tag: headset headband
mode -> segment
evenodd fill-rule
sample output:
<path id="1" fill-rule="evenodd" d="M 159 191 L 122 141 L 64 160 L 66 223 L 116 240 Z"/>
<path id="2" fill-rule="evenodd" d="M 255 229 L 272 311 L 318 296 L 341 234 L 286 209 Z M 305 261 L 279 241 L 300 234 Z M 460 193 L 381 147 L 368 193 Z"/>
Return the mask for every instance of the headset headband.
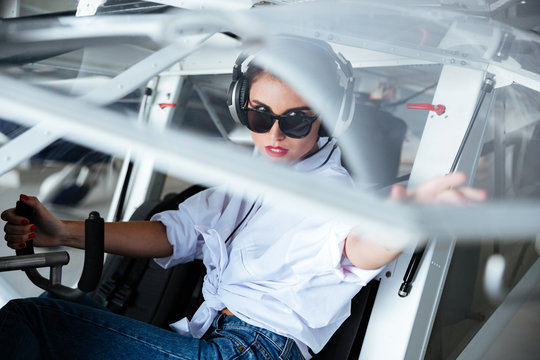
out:
<path id="1" fill-rule="evenodd" d="M 335 125 L 334 125 L 330 135 L 333 137 L 337 137 L 343 133 L 352 121 L 355 106 L 354 95 L 354 86 L 355 80 L 353 74 L 353 69 L 351 63 L 343 57 L 342 53 L 336 53 L 328 43 L 316 39 L 288 36 L 282 38 L 286 40 L 289 39 L 296 41 L 301 41 L 307 44 L 312 44 L 323 50 L 337 65 L 338 76 L 340 80 L 339 86 L 342 90 L 341 99 L 339 102 Z M 245 75 L 250 64 L 258 53 L 250 54 L 243 52 L 236 59 L 232 74 L 232 81 L 229 87 L 227 99 L 227 104 L 232 117 L 237 122 L 245 126 L 247 122 L 246 116 L 242 108 L 247 100 L 249 95 L 249 83 Z M 340 82 L 344 82 L 343 86 Z"/>

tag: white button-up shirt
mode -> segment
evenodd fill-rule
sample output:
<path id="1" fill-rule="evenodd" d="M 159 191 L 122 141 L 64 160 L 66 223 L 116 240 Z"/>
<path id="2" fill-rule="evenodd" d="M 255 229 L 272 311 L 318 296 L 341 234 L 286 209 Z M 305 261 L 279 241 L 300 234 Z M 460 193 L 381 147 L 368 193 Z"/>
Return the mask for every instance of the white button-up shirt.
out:
<path id="1" fill-rule="evenodd" d="M 352 226 L 338 220 L 311 214 L 294 212 L 286 206 L 259 199 L 255 203 L 240 196 L 229 193 L 219 188 L 210 188 L 195 195 L 179 205 L 179 209 L 156 214 L 151 220 L 162 222 L 166 226 L 168 239 L 174 249 L 171 257 L 155 259 L 157 263 L 166 268 L 198 258 L 203 260 L 207 270 L 203 287 L 204 302 L 190 321 L 185 318 L 171 325 L 178 333 L 199 338 L 204 335 L 218 311 L 226 307 L 243 321 L 293 339 L 297 342 L 305 357 L 309 358 L 307 347 L 318 353 L 349 314 L 351 298 L 381 270 L 362 270 L 355 267 L 343 256 L 344 241 Z M 340 151 L 334 141 L 323 138 L 318 141 L 321 148 L 318 152 L 293 166 L 299 170 L 351 184 L 350 176 L 340 163 Z M 241 222 L 229 245 L 224 242 Z"/>

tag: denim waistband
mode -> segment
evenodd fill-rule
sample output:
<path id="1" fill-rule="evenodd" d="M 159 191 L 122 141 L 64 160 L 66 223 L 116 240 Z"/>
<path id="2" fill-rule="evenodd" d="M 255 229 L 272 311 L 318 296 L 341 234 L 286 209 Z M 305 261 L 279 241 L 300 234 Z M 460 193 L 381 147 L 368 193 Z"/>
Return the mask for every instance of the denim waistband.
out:
<path id="1" fill-rule="evenodd" d="M 254 333 L 261 337 L 265 338 L 268 342 L 274 345 L 278 349 L 280 349 L 283 358 L 287 358 L 287 354 L 291 352 L 294 346 L 305 359 L 306 355 L 302 349 L 302 347 L 297 344 L 295 340 L 260 327 L 252 325 L 242 320 L 236 316 L 232 316 L 224 314 L 219 314 L 213 321 L 212 325 L 209 331 L 213 331 L 215 329 L 219 330 L 242 331 L 249 331 Z M 308 353 L 308 358 L 312 357 Z M 304 346 L 305 350 L 308 348 Z"/>

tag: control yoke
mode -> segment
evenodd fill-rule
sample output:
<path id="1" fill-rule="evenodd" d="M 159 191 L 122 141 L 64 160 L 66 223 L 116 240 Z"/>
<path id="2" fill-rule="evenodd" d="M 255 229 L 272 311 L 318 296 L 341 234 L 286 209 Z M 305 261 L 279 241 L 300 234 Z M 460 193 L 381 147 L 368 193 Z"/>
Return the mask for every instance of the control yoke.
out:
<path id="1" fill-rule="evenodd" d="M 32 240 L 28 240 L 24 249 L 16 250 L 16 256 L 0 257 L 0 271 L 23 270 L 31 281 L 37 286 L 57 297 L 68 299 L 75 299 L 87 292 L 94 290 L 98 284 L 102 272 L 104 255 L 104 221 L 96 211 L 92 211 L 85 221 L 85 255 L 83 271 L 77 289 L 61 285 L 62 267 L 69 262 L 69 255 L 67 251 L 63 251 L 35 254 Z M 33 224 L 34 208 L 21 201 L 17 201 L 16 214 L 26 218 Z M 50 267 L 50 275 L 48 280 L 36 270 L 41 267 Z"/>

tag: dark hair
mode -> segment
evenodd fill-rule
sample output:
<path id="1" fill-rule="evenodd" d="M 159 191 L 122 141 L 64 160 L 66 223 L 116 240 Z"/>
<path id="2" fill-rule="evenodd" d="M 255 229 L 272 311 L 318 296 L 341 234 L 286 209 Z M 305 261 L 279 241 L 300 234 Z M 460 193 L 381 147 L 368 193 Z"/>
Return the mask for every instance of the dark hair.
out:
<path id="1" fill-rule="evenodd" d="M 246 99 L 246 103 L 249 102 L 250 92 L 251 86 L 257 79 L 259 77 L 263 74 L 266 73 L 270 74 L 268 71 L 256 65 L 250 64 L 244 75 L 246 82 L 247 80 Z M 241 104 L 244 105 L 246 104 Z"/>
<path id="2" fill-rule="evenodd" d="M 245 77 L 247 81 L 249 86 L 262 74 L 267 72 L 268 71 L 256 65 L 251 64 L 245 73 Z"/>

